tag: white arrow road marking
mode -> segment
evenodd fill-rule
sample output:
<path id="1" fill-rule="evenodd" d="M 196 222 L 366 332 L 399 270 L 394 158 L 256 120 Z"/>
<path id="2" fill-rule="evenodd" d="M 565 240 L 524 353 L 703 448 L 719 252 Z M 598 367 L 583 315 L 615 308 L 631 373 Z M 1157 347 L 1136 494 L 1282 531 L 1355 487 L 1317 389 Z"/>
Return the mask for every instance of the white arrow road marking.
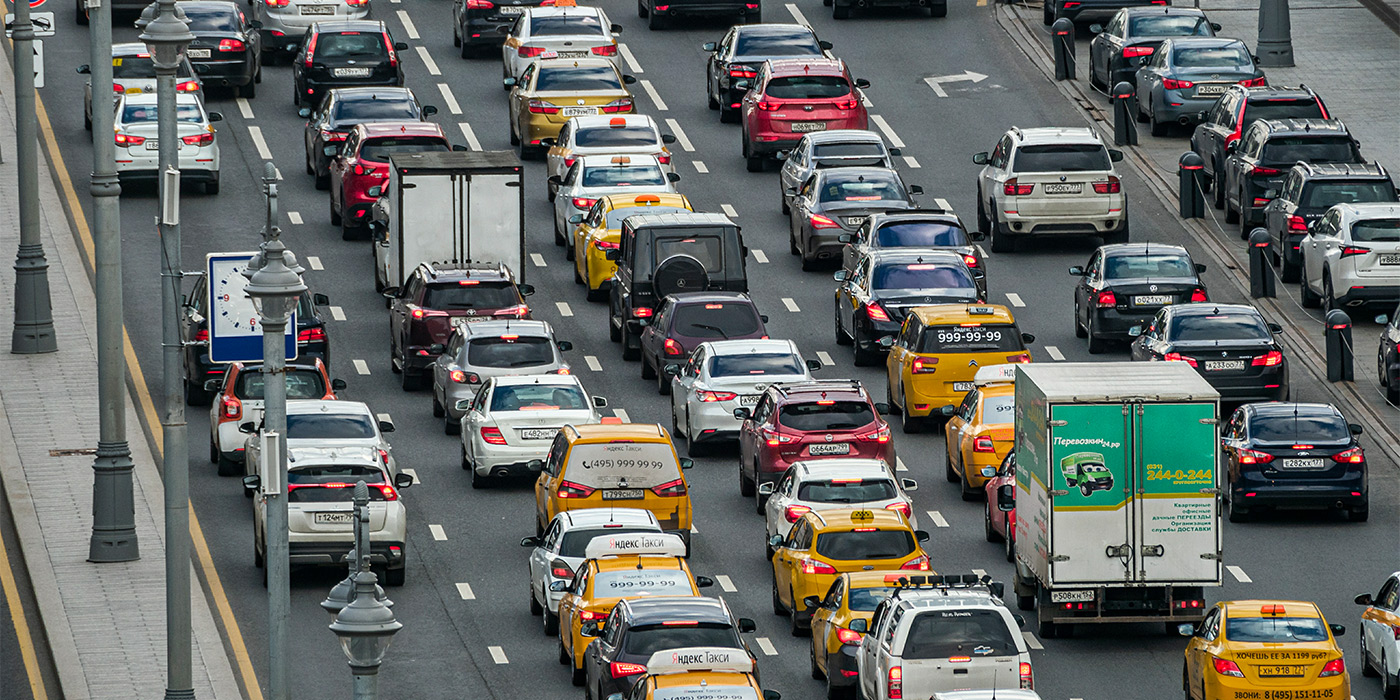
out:
<path id="1" fill-rule="evenodd" d="M 765 655 L 772 656 L 778 656 L 778 651 L 767 637 L 756 637 L 755 640 Z"/>
<path id="2" fill-rule="evenodd" d="M 1227 565 L 1226 568 L 1239 583 L 1252 583 L 1252 579 L 1243 571 L 1241 567 L 1233 565 Z"/>
<path id="3" fill-rule="evenodd" d="M 303 222 L 301 215 L 295 211 L 288 211 L 287 215 L 290 222 L 295 225 L 301 225 Z M 308 256 L 308 260 L 314 260 L 317 262 L 313 264 L 313 269 L 323 269 L 319 267 L 319 259 L 314 256 Z"/>
<path id="4" fill-rule="evenodd" d="M 750 249 L 750 252 L 753 256 L 756 262 L 763 264 L 767 264 L 769 260 L 764 252 L 760 249 Z"/>
<path id="5" fill-rule="evenodd" d="M 737 212 L 733 206 L 726 203 L 722 203 L 720 207 L 722 211 L 727 217 L 734 218 L 738 216 Z"/>
<path id="6" fill-rule="evenodd" d="M 547 264 L 542 255 L 538 253 L 531 253 L 530 256 L 531 262 L 537 267 L 547 267 Z"/>
<path id="7" fill-rule="evenodd" d="M 475 599 L 475 595 L 472 589 L 468 583 L 463 582 L 461 583 L 457 583 L 456 587 L 462 600 L 471 600 Z"/>
<path id="8" fill-rule="evenodd" d="M 978 73 L 970 71 L 965 71 L 961 74 L 942 76 L 936 76 L 925 78 L 925 82 L 930 86 L 938 97 L 943 98 L 949 97 L 943 88 L 942 84 L 947 83 L 967 81 L 978 83 L 988 78 L 988 76 Z"/>
<path id="9" fill-rule="evenodd" d="M 471 150 L 478 151 L 482 150 L 481 145 L 469 124 L 465 122 L 461 122 L 459 127 L 463 134 L 468 146 Z"/>
<path id="10" fill-rule="evenodd" d="M 1028 647 L 1033 650 L 1043 650 L 1043 646 L 1033 633 L 1027 631 L 1023 631 L 1023 637 L 1024 637 Z"/>
<path id="11" fill-rule="evenodd" d="M 945 528 L 949 527 L 949 524 L 939 510 L 931 510 L 926 513 L 938 528 Z"/>
<path id="12" fill-rule="evenodd" d="M 642 78 L 639 82 L 655 104 L 658 111 L 668 111 L 668 107 L 650 81 Z"/>
<path id="13" fill-rule="evenodd" d="M 351 361 L 357 373 L 361 375 L 369 375 L 370 371 L 365 360 L 361 359 L 355 359 Z"/>
<path id="14" fill-rule="evenodd" d="M 939 208 L 945 211 L 951 211 L 952 209 L 951 205 L 946 199 L 942 198 L 935 198 L 935 205 Z"/>
<path id="15" fill-rule="evenodd" d="M 509 663 L 506 655 L 501 646 L 489 646 L 488 650 L 494 662 L 498 665 L 504 665 Z"/>
<path id="16" fill-rule="evenodd" d="M 691 161 L 698 172 L 703 174 L 709 172 L 707 167 L 702 160 Z"/>
<path id="17" fill-rule="evenodd" d="M 404 27 L 407 35 L 410 39 L 415 40 L 421 39 L 418 32 L 407 12 L 403 10 L 397 10 L 397 15 Z"/>
<path id="18" fill-rule="evenodd" d="M 799 313 L 800 310 L 796 302 L 792 298 L 782 297 L 782 302 L 790 313 Z"/>
<path id="19" fill-rule="evenodd" d="M 334 321 L 346 321 L 346 316 L 343 310 L 340 306 L 330 306 L 329 309 Z"/>
<path id="20" fill-rule="evenodd" d="M 238 97 L 236 99 L 236 103 L 239 109 L 241 116 L 246 120 L 254 120 L 254 114 L 250 104 L 246 98 Z"/>
<path id="21" fill-rule="evenodd" d="M 983 577 L 987 575 L 986 571 L 982 569 L 977 569 L 975 568 L 971 570 L 973 574 L 979 577 Z"/>
<path id="22" fill-rule="evenodd" d="M 1055 361 L 1064 361 L 1065 358 L 1061 351 L 1056 346 L 1050 345 L 1046 345 L 1045 349 L 1048 355 Z"/>
<path id="23" fill-rule="evenodd" d="M 1025 303 L 1019 295 L 1015 293 L 1007 293 L 1006 296 L 1009 302 L 1015 307 L 1024 307 Z"/>
<path id="24" fill-rule="evenodd" d="M 896 457 L 897 465 L 897 471 L 902 472 L 906 472 L 910 470 L 908 468 L 902 460 L 902 458 Z"/>
<path id="25" fill-rule="evenodd" d="M 885 135 L 889 141 L 891 146 L 898 148 L 906 147 L 904 143 L 881 115 L 869 115 L 869 121 L 874 123 Z"/>
<path id="26" fill-rule="evenodd" d="M 447 540 L 447 536 L 443 528 L 440 524 L 430 524 L 428 527 L 434 539 L 438 541 L 443 541 Z"/>
<path id="27" fill-rule="evenodd" d="M 415 47 L 418 54 L 428 71 L 430 75 L 436 76 L 441 75 L 439 68 L 429 53 L 426 47 L 420 45 Z"/>
<path id="28" fill-rule="evenodd" d="M 726 575 L 716 575 L 714 578 L 724 592 L 731 593 L 737 592 L 737 588 L 733 584 L 731 579 Z"/>
<path id="29" fill-rule="evenodd" d="M 694 152 L 695 148 L 676 119 L 668 118 L 666 122 L 679 143 L 686 152 Z M 697 161 L 697 170 L 701 172 L 709 172 L 702 164 Z"/>
<path id="30" fill-rule="evenodd" d="M 825 351 L 817 351 L 816 354 L 819 361 L 825 366 L 834 366 L 835 363 L 831 356 Z"/>
<path id="31" fill-rule="evenodd" d="M 917 160 L 912 156 L 902 156 L 908 168 L 915 169 L 922 167 Z"/>
<path id="32" fill-rule="evenodd" d="M 637 61 L 627 45 L 619 42 L 618 48 L 624 60 L 632 72 L 640 74 L 645 72 L 643 68 Z"/>
<path id="33" fill-rule="evenodd" d="M 447 83 L 438 83 L 437 85 L 451 114 L 458 115 L 462 114 L 461 108 Z"/>
<path id="34" fill-rule="evenodd" d="M 248 130 L 260 158 L 269 161 L 273 159 L 273 157 L 262 134 L 260 127 L 256 126 L 247 126 Z"/>
<path id="35" fill-rule="evenodd" d="M 585 355 L 585 361 L 590 370 L 596 372 L 602 372 L 602 367 L 597 357 L 592 355 Z"/>
<path id="36" fill-rule="evenodd" d="M 620 408 L 613 409 L 614 416 L 620 419 L 624 423 L 629 423 L 630 421 L 629 417 L 626 411 Z"/>
<path id="37" fill-rule="evenodd" d="M 574 316 L 572 310 L 567 302 L 556 302 L 556 306 L 561 316 L 566 317 Z"/>

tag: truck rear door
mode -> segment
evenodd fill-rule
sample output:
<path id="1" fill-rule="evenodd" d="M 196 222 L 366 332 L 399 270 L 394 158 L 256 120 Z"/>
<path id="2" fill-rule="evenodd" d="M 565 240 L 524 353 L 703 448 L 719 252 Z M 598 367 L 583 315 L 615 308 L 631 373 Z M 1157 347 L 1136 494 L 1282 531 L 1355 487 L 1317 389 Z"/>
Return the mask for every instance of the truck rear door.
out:
<path id="1" fill-rule="evenodd" d="M 398 240 L 398 276 L 403 277 L 423 262 L 447 262 L 460 260 L 460 252 L 453 244 L 453 239 L 448 233 L 452 228 L 455 210 L 450 206 L 444 206 L 443 202 L 454 202 L 454 177 L 446 173 L 424 173 L 406 172 L 400 179 L 401 193 L 395 214 L 401 223 Z"/>
<path id="2" fill-rule="evenodd" d="M 1130 417 L 1127 403 L 1051 405 L 1048 489 L 1052 492 L 1050 527 L 1051 550 L 1050 581 L 1053 585 L 1124 582 L 1131 579 L 1136 554 L 1132 545 L 1134 500 L 1131 480 Z"/>
<path id="3" fill-rule="evenodd" d="M 1136 461 L 1140 467 L 1136 519 L 1140 580 L 1151 582 L 1218 582 L 1221 576 L 1220 541 L 1217 486 L 1218 437 L 1215 405 L 1211 403 L 1147 403 L 1134 406 Z"/>
<path id="4" fill-rule="evenodd" d="M 458 235 L 464 237 L 460 244 L 466 252 L 466 257 L 473 261 L 504 263 L 516 276 L 517 282 L 523 282 L 526 272 L 523 264 L 524 242 L 522 190 L 518 174 L 501 174 L 479 173 L 465 177 L 461 204 L 466 226 Z"/>

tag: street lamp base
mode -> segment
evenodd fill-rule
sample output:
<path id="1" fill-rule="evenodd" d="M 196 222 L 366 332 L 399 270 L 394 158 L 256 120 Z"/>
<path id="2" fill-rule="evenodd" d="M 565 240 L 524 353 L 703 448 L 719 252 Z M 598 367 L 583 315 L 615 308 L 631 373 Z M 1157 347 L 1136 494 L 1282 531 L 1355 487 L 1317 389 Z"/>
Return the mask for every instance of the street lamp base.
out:
<path id="1" fill-rule="evenodd" d="M 96 459 L 93 466 L 94 474 L 93 507 L 94 516 L 88 561 L 94 563 L 109 563 L 133 561 L 140 558 L 137 534 L 134 525 L 132 472 L 134 467 L 127 441 L 99 442 Z"/>
<path id="2" fill-rule="evenodd" d="M 48 267 L 41 245 L 20 245 L 15 263 L 15 316 L 12 340 L 12 354 L 34 354 L 54 352 L 58 350 L 53 323 L 47 274 Z"/>
<path id="3" fill-rule="evenodd" d="M 179 690 L 166 688 L 164 696 L 164 700 L 195 700 L 196 696 L 193 689 L 187 689 Z"/>

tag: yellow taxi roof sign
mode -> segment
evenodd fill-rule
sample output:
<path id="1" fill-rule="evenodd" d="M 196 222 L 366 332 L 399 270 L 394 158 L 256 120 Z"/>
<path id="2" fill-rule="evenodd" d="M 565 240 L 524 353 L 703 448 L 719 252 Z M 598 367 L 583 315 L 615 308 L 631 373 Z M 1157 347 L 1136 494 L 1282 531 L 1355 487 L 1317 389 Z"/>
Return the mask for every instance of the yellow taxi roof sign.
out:
<path id="1" fill-rule="evenodd" d="M 745 650 L 734 648 L 710 647 L 688 647 L 659 651 L 651 655 L 646 664 L 648 674 L 674 674 L 700 671 L 742 673 L 753 672 L 754 663 Z"/>
<path id="2" fill-rule="evenodd" d="M 620 165 L 624 165 L 629 164 L 631 160 L 629 156 L 614 156 L 611 160 L 612 163 Z"/>
<path id="3" fill-rule="evenodd" d="M 979 368 L 974 377 L 974 383 L 978 386 L 985 386 L 991 384 L 1015 382 L 1017 364 L 1003 364 L 991 365 Z"/>
<path id="4" fill-rule="evenodd" d="M 875 516 L 873 512 L 869 510 L 856 510 L 851 513 L 850 518 L 852 522 L 859 523 L 868 523 L 873 521 Z"/>
<path id="5" fill-rule="evenodd" d="M 678 535 L 666 533 L 629 533 L 614 535 L 603 535 L 592 538 L 586 546 L 584 554 L 586 559 L 595 559 L 613 556 L 644 555 L 685 556 L 685 543 Z"/>
<path id="6" fill-rule="evenodd" d="M 576 0 L 555 0 L 554 5 L 556 7 L 576 7 L 577 5 Z"/>
<path id="7" fill-rule="evenodd" d="M 654 194 L 643 194 L 638 196 L 634 199 L 634 203 L 639 204 L 659 204 L 661 200 L 660 197 Z"/>

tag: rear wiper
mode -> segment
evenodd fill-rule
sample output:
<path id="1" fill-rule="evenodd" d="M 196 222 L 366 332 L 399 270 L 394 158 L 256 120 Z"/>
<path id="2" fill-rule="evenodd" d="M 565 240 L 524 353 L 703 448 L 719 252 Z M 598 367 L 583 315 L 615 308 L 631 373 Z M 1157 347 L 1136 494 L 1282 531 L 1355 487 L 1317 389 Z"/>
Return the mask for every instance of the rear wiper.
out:
<path id="1" fill-rule="evenodd" d="M 723 329 L 712 325 L 704 324 L 691 324 L 693 328 L 698 328 L 706 330 L 710 330 L 720 334 L 726 341 L 730 338 Z"/>

